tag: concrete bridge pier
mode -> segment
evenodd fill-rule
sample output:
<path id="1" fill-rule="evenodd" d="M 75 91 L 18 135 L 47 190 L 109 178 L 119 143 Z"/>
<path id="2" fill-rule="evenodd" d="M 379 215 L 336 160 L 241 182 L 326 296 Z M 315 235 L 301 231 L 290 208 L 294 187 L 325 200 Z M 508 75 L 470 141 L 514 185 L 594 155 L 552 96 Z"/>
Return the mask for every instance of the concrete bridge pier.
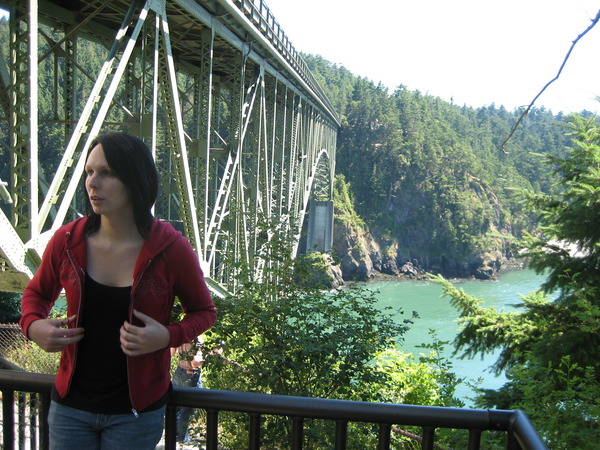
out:
<path id="1" fill-rule="evenodd" d="M 328 201 L 310 200 L 309 205 L 307 244 L 307 252 L 315 251 L 317 252 L 328 253 L 331 251 L 333 240 L 333 228 L 334 208 L 333 201 Z"/>

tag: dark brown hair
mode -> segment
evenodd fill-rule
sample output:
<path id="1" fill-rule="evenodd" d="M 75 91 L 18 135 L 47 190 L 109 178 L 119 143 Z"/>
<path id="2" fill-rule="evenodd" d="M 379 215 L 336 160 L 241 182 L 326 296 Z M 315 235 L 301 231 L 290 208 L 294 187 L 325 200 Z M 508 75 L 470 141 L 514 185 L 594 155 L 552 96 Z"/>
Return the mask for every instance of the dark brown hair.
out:
<path id="1" fill-rule="evenodd" d="M 145 239 L 154 220 L 151 209 L 158 195 L 158 173 L 150 150 L 146 144 L 140 139 L 125 133 L 107 133 L 94 138 L 87 151 L 87 158 L 94 147 L 100 144 L 103 149 L 105 157 L 110 168 L 115 175 L 126 187 L 132 204 L 134 219 L 139 232 Z M 89 234 L 96 232 L 100 226 L 100 216 L 93 211 L 85 186 L 85 176 L 83 183 L 85 195 L 87 212 L 89 217 L 85 231 Z"/>

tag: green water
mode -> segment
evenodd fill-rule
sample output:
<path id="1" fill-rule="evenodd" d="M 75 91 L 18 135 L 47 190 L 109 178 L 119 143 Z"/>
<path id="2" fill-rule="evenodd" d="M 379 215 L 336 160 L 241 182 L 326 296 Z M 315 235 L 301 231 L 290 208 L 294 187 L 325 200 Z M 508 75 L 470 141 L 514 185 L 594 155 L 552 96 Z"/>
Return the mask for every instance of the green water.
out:
<path id="1" fill-rule="evenodd" d="M 451 355 L 454 349 L 452 343 L 459 329 L 457 310 L 451 306 L 448 297 L 441 297 L 442 292 L 441 287 L 434 283 L 417 281 L 380 281 L 369 283 L 368 287 L 378 292 L 377 296 L 381 307 L 391 306 L 395 309 L 402 308 L 404 315 L 398 316 L 400 321 L 411 317 L 413 311 L 418 312 L 419 316 L 404 337 L 405 341 L 399 346 L 402 351 L 416 355 L 420 353 L 428 353 L 428 349 L 418 349 L 419 344 L 432 342 L 427 330 L 435 329 L 439 340 L 451 342 L 446 347 L 444 355 L 451 359 L 454 371 L 458 377 L 470 380 L 483 379 L 480 388 L 496 389 L 503 385 L 506 379 L 503 375 L 497 376 L 490 372 L 489 367 L 495 362 L 498 353 L 487 355 L 482 359 L 478 356 L 474 359 L 460 359 Z M 497 281 L 482 281 L 472 280 L 455 283 L 468 294 L 483 300 L 485 306 L 492 306 L 499 310 L 509 311 L 515 309 L 514 304 L 520 300 L 519 294 L 526 294 L 537 289 L 546 278 L 542 275 L 537 275 L 531 270 L 525 269 L 502 273 Z M 458 387 L 456 395 L 469 406 L 473 404 L 470 399 L 474 396 L 472 389 L 463 383 Z"/>

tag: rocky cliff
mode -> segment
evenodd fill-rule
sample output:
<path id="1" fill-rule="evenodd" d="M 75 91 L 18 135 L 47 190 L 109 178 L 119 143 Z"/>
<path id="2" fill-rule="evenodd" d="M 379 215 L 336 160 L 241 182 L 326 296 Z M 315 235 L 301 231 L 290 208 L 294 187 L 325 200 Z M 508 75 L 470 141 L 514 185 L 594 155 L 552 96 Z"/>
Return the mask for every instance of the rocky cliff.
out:
<path id="1" fill-rule="evenodd" d="M 448 278 L 462 278 L 493 279 L 500 269 L 513 264 L 510 251 L 505 245 L 505 249 L 474 253 L 463 260 L 451 259 L 442 255 L 430 255 L 413 250 L 408 251 L 400 247 L 396 238 L 383 236 L 375 231 L 364 230 L 359 226 L 336 220 L 334 227 L 334 240 L 332 253 L 344 281 L 366 281 L 372 279 L 384 277 L 398 277 L 415 279 L 424 278 L 427 272 L 438 273 Z"/>
<path id="2" fill-rule="evenodd" d="M 345 281 L 362 281 L 382 277 L 406 277 L 414 279 L 425 277 L 428 272 L 442 275 L 447 278 L 466 278 L 489 279 L 494 278 L 499 270 L 514 262 L 508 242 L 516 233 L 514 222 L 493 190 L 475 176 L 466 177 L 460 190 L 454 187 L 442 191 L 410 189 L 411 183 L 393 183 L 385 210 L 380 212 L 376 220 L 372 218 L 370 227 L 357 212 L 349 183 L 341 176 L 336 178 L 334 186 L 334 222 L 332 255 Z"/>

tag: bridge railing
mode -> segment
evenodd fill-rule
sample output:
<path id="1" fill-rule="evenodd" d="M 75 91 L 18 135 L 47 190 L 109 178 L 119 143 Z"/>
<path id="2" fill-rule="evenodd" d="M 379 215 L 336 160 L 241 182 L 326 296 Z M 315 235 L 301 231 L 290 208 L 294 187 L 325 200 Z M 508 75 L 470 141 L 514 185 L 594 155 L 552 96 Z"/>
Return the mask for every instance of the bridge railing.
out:
<path id="1" fill-rule="evenodd" d="M 296 50 L 268 7 L 265 1 L 261 0 L 234 0 L 234 2 L 241 11 L 279 52 L 312 90 L 329 110 L 330 114 L 336 116 L 335 110 L 320 85 L 316 80 L 302 57 Z"/>
<path id="2" fill-rule="evenodd" d="M 305 419 L 320 419 L 335 422 L 335 449 L 345 449 L 348 436 L 348 424 L 352 421 L 379 424 L 378 449 L 389 449 L 391 442 L 391 432 L 393 425 L 422 427 L 422 436 L 414 436 L 423 449 L 434 449 L 436 429 L 444 428 L 468 430 L 468 449 L 480 449 L 482 432 L 489 430 L 506 433 L 506 449 L 541 450 L 547 448 L 525 414 L 518 410 L 480 410 L 362 402 L 274 395 L 187 388 L 175 388 L 168 405 L 165 426 L 165 449 L 175 449 L 176 406 L 184 406 L 202 409 L 206 412 L 206 449 L 218 449 L 219 413 L 225 411 L 234 411 L 249 414 L 248 449 L 257 449 L 261 447 L 261 416 L 266 415 L 276 415 L 290 418 L 292 425 L 290 449 L 301 449 L 304 441 L 303 424 Z M 26 440 L 32 448 L 48 448 L 48 428 L 46 423 L 51 387 L 55 376 L 12 370 L 0 370 L 0 389 L 2 393 L 2 419 L 3 449 L 24 448 Z"/>

